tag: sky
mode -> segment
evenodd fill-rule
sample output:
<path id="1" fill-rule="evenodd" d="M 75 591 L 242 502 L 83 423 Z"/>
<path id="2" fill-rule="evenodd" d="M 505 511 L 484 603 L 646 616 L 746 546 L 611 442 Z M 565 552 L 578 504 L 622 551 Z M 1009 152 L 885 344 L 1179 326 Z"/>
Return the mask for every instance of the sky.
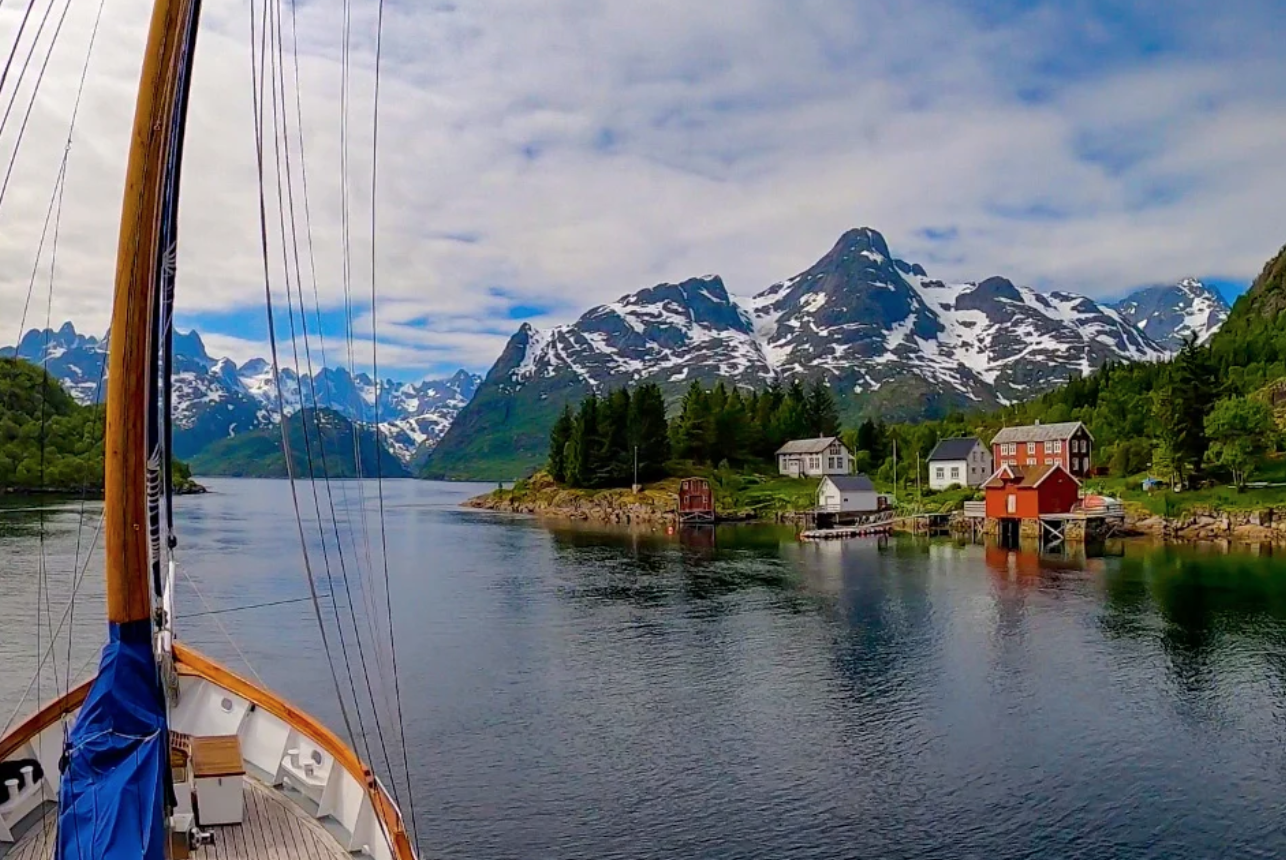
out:
<path id="1" fill-rule="evenodd" d="M 345 266 L 341 151 L 342 0 L 309 0 L 284 9 L 290 107 L 304 118 L 292 185 L 314 349 L 332 364 L 368 366 L 375 338 L 381 373 L 403 379 L 490 366 L 521 321 L 544 327 L 573 320 L 589 307 L 656 283 L 718 272 L 734 294 L 751 295 L 812 265 L 848 227 L 871 226 L 883 232 L 895 254 L 946 280 L 978 280 L 997 273 L 1021 283 L 1113 299 L 1144 285 L 1200 276 L 1235 297 L 1286 241 L 1286 7 L 1278 1 L 904 0 L 385 0 L 378 148 L 372 146 L 377 0 L 352 0 L 348 118 L 348 262 Z M 47 319 L 98 334 L 107 324 L 127 144 L 149 5 L 145 0 L 103 0 L 98 37 L 87 51 L 100 0 L 31 0 L 34 9 L 0 99 L 13 105 L 0 131 L 0 165 L 13 165 L 0 195 L 0 344 Z M 200 329 L 211 352 L 243 360 L 267 353 L 247 0 L 204 0 L 183 176 L 178 263 L 178 324 Z M 286 292 L 280 238 L 271 238 L 271 284 L 282 335 Z M 27 2 L 0 5 L 0 52 L 7 54 Z M 32 101 L 40 61 L 65 3 L 68 15 Z M 45 9 L 52 11 L 26 76 L 19 67 Z M 64 152 L 68 155 L 60 208 L 51 208 Z M 304 229 L 301 163 L 307 169 L 309 229 Z M 86 83 L 68 145 L 70 122 L 83 69 Z M 354 324 L 351 357 L 343 326 L 350 308 Z M 269 221 L 276 230 L 275 184 L 270 177 Z M 372 153 L 379 158 L 372 206 Z"/>

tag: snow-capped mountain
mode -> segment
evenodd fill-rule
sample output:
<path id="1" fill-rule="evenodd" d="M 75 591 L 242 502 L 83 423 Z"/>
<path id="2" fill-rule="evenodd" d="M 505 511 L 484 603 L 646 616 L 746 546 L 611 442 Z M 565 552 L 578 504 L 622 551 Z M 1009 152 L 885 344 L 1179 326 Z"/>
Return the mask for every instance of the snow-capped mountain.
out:
<path id="1" fill-rule="evenodd" d="M 93 402 L 100 397 L 100 374 L 107 349 L 107 340 L 78 334 L 71 322 L 66 322 L 59 329 L 31 330 L 22 336 L 17 347 L 0 347 L 0 357 L 18 357 L 37 363 L 47 359 L 48 370 L 78 403 L 84 404 Z"/>
<path id="2" fill-rule="evenodd" d="M 1204 343 L 1221 327 L 1232 309 L 1221 295 L 1196 279 L 1186 278 L 1176 284 L 1148 287 L 1134 292 L 1113 306 L 1126 319 L 1146 333 L 1151 339 L 1170 351 L 1178 351 L 1186 339 L 1195 334 L 1198 343 Z"/>
<path id="3" fill-rule="evenodd" d="M 768 288 L 749 301 L 755 322 L 755 333 L 774 370 L 786 376 L 826 376 L 848 393 L 867 394 L 913 382 L 916 391 L 961 395 L 974 405 L 1017 402 L 1061 382 L 1074 372 L 1085 374 L 1109 359 L 1154 360 L 1163 357 L 1163 351 L 1119 314 L 1085 297 L 1063 292 L 1041 293 L 996 276 L 974 283 L 951 284 L 931 278 L 924 268 L 893 258 L 883 236 L 869 228 L 847 232 L 824 258 L 805 272 Z"/>
<path id="4" fill-rule="evenodd" d="M 1028 398 L 1110 359 L 1158 360 L 1167 352 L 1113 309 L 1066 292 L 1041 293 L 999 277 L 957 285 L 934 279 L 923 267 L 894 258 L 882 234 L 868 228 L 848 231 L 812 268 L 743 300 L 732 297 L 716 275 L 652 287 L 590 310 L 573 323 L 540 332 L 525 323 L 512 338 L 475 397 L 426 463 L 426 475 L 465 475 L 468 461 L 502 457 L 514 462 L 514 451 L 542 452 L 548 428 L 561 405 L 586 393 L 640 381 L 655 381 L 674 397 L 692 380 L 723 380 L 758 386 L 772 379 L 823 378 L 831 384 L 848 418 L 871 411 L 890 419 L 932 415 L 963 407 L 989 407 Z"/>
<path id="5" fill-rule="evenodd" d="M 363 425 L 379 424 L 382 437 L 391 451 L 408 463 L 418 448 L 436 445 L 456 415 L 474 393 L 482 378 L 461 370 L 449 378 L 400 383 L 388 379 L 380 386 L 366 373 L 351 374 L 344 368 L 321 368 L 314 377 L 283 367 L 279 375 L 286 414 L 295 412 L 304 404 L 330 408 Z M 174 396 L 175 454 L 181 458 L 191 457 L 216 440 L 274 424 L 279 420 L 277 392 L 269 362 L 256 358 L 238 366 L 232 359 L 211 357 L 196 331 L 174 334 Z M 106 384 L 99 386 L 108 341 L 80 335 L 69 322 L 56 331 L 33 330 L 24 335 L 17 348 L 0 349 L 0 355 L 15 355 L 38 364 L 45 360 L 49 370 L 81 404 L 101 399 Z"/>

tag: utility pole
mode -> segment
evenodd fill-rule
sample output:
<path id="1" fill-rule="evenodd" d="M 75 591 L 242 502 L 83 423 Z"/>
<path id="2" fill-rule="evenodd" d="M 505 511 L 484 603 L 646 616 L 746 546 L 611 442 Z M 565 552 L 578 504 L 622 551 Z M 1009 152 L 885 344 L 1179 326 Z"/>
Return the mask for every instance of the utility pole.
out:
<path id="1" fill-rule="evenodd" d="M 634 448 L 633 492 L 637 494 L 640 490 L 640 486 L 638 476 L 638 454 L 639 446 L 636 444 Z"/>
<path id="2" fill-rule="evenodd" d="M 922 508 L 921 474 L 921 454 L 917 449 L 916 470 L 917 506 L 917 514 Z"/>
<path id="3" fill-rule="evenodd" d="M 894 494 L 895 502 L 899 489 L 897 481 L 897 447 L 896 438 L 893 441 L 893 472 Z"/>

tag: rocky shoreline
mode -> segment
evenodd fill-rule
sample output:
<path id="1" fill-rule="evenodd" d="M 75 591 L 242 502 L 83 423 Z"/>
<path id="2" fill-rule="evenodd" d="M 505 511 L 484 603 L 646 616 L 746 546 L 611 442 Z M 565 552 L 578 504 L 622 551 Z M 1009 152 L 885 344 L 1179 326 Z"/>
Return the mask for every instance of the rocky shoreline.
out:
<path id="1" fill-rule="evenodd" d="M 590 492 L 565 489 L 551 483 L 522 490 L 497 490 L 464 502 L 463 506 L 474 509 L 605 524 L 634 525 L 671 525 L 677 522 L 673 494 L 657 490 L 645 490 L 637 494 L 625 489 Z M 1286 512 L 1269 509 L 1254 511 L 1199 510 L 1168 518 L 1139 510 L 1126 512 L 1125 535 L 1177 542 L 1286 543 Z M 806 511 L 777 511 L 766 516 L 752 511 L 739 511 L 719 516 L 721 522 L 765 523 L 803 523 L 806 518 Z"/>
<path id="2" fill-rule="evenodd" d="M 1226 541 L 1240 543 L 1286 543 L 1286 512 L 1269 508 L 1255 511 L 1194 510 L 1177 517 L 1168 518 L 1146 512 L 1127 512 L 1126 526 L 1130 533 L 1169 541 L 1190 542 Z"/>
<path id="3" fill-rule="evenodd" d="M 474 509 L 568 520 L 623 525 L 673 525 L 678 521 L 674 493 L 667 490 L 645 489 L 638 493 L 628 489 L 589 491 L 561 488 L 551 482 L 519 490 L 496 490 L 463 502 L 462 506 Z M 805 521 L 806 512 L 780 511 L 765 515 L 748 510 L 719 513 L 718 521 L 722 523 L 796 523 Z"/>

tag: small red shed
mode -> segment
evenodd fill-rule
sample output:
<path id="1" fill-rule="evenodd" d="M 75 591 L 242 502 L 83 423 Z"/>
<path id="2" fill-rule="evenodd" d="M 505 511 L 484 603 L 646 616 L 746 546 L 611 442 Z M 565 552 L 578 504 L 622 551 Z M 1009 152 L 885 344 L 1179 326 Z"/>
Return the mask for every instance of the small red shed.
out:
<path id="1" fill-rule="evenodd" d="M 1080 497 L 1080 482 L 1060 463 L 1056 462 L 1036 467 L 1024 467 L 1006 464 L 1001 466 L 984 485 L 986 496 L 986 517 L 993 519 L 1035 519 L 1045 514 L 1063 514 L 1071 512 Z"/>
<path id="2" fill-rule="evenodd" d="M 709 481 L 703 478 L 687 478 L 681 480 L 679 492 L 679 523 L 689 523 L 714 522 L 715 516 L 713 494 Z"/>

